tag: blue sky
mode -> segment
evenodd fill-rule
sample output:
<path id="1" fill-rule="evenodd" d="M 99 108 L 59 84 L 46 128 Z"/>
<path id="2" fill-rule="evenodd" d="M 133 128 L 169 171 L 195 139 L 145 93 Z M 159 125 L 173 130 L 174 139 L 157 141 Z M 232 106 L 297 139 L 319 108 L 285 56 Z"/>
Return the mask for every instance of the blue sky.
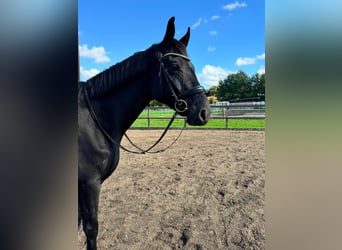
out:
<path id="1" fill-rule="evenodd" d="M 226 78 L 228 74 L 241 70 L 250 75 L 257 73 L 264 73 L 265 67 L 265 0 L 205 0 L 201 1 L 179 0 L 168 1 L 156 0 L 118 0 L 114 1 L 110 0 L 97 1 L 93 0 L 80 0 L 78 4 L 78 27 L 81 75 L 81 80 L 85 80 L 139 51 L 149 48 L 152 44 L 159 43 L 163 38 L 169 18 L 175 16 L 176 33 L 175 38 L 179 39 L 186 33 L 187 27 L 191 27 L 191 37 L 187 50 L 196 70 L 197 75 L 202 85 L 206 88 L 218 84 L 219 80 Z"/>

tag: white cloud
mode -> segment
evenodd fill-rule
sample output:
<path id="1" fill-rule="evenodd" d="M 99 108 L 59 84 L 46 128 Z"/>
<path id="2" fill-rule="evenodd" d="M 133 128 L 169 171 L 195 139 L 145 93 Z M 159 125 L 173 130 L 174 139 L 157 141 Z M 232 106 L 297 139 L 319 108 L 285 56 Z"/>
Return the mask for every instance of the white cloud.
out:
<path id="1" fill-rule="evenodd" d="M 238 66 L 249 65 L 254 64 L 258 61 L 256 60 L 264 60 L 265 58 L 265 53 L 264 53 L 260 55 L 258 55 L 255 57 L 240 57 L 236 60 L 235 64 Z"/>
<path id="2" fill-rule="evenodd" d="M 193 29 L 195 29 L 199 27 L 203 21 L 203 20 L 204 19 L 200 18 L 190 27 Z"/>
<path id="3" fill-rule="evenodd" d="M 82 81 L 83 81 L 87 80 L 96 75 L 100 72 L 100 71 L 94 68 L 87 70 L 86 70 L 82 67 L 80 67 L 80 77 Z"/>
<path id="4" fill-rule="evenodd" d="M 213 52 L 216 51 L 216 48 L 212 46 L 209 46 L 208 49 L 209 52 Z"/>
<path id="5" fill-rule="evenodd" d="M 241 2 L 241 3 L 237 1 L 235 1 L 235 2 L 227 4 L 228 5 L 223 6 L 223 9 L 226 10 L 231 11 L 236 9 L 239 8 L 247 7 L 248 6 L 245 2 Z"/>
<path id="6" fill-rule="evenodd" d="M 79 45 L 79 53 L 80 57 L 83 57 L 90 58 L 95 60 L 95 63 L 100 63 L 109 62 L 110 60 L 110 58 L 108 57 L 104 47 L 101 46 L 99 47 L 94 46 L 90 49 L 89 49 L 87 44 L 82 44 L 84 45 Z"/>
<path id="7" fill-rule="evenodd" d="M 260 66 L 260 67 L 257 72 L 259 74 L 264 74 L 265 72 L 265 66 Z"/>
<path id="8" fill-rule="evenodd" d="M 255 64 L 256 62 L 256 58 L 245 57 L 241 57 L 237 59 L 235 63 L 238 66 L 248 65 Z"/>
<path id="9" fill-rule="evenodd" d="M 256 55 L 258 56 L 255 58 L 262 60 L 266 59 L 265 58 L 265 53 L 264 53 L 260 55 Z"/>
<path id="10" fill-rule="evenodd" d="M 212 22 L 213 21 L 221 18 L 219 17 L 221 16 L 215 15 L 211 17 Z"/>
<path id="11" fill-rule="evenodd" d="M 207 65 L 205 65 L 202 69 L 202 71 L 198 76 L 199 81 L 204 85 L 207 87 L 209 87 L 214 86 L 219 84 L 219 81 L 225 79 L 228 75 L 232 73 L 226 70 L 219 66 Z"/>
<path id="12" fill-rule="evenodd" d="M 215 36 L 217 35 L 217 31 L 213 30 L 209 32 L 210 35 Z"/>

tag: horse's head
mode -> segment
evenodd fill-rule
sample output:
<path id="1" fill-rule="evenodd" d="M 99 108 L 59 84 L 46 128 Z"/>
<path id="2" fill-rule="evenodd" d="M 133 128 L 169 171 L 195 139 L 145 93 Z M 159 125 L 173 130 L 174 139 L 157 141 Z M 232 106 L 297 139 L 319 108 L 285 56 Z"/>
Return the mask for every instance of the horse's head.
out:
<path id="1" fill-rule="evenodd" d="M 210 106 L 205 91 L 197 79 L 194 68 L 187 54 L 186 49 L 190 36 L 190 28 L 188 28 L 187 33 L 179 41 L 174 39 L 175 32 L 174 17 L 172 17 L 168 23 L 166 33 L 162 42 L 158 46 L 159 62 L 158 87 L 154 88 L 154 98 L 161 102 L 166 104 L 175 110 L 181 115 L 187 117 L 187 122 L 191 125 L 203 125 L 208 122 L 210 114 Z"/>

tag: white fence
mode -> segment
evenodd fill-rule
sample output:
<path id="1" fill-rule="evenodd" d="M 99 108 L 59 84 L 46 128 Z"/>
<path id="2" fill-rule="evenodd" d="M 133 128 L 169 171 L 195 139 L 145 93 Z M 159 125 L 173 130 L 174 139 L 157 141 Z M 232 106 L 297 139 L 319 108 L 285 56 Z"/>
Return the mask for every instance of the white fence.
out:
<path id="1" fill-rule="evenodd" d="M 228 105 L 211 105 L 211 120 L 225 120 L 224 124 L 221 128 L 228 128 L 228 121 L 234 119 L 265 119 L 265 103 L 232 103 Z M 165 127 L 168 121 L 171 117 L 173 112 L 170 108 L 166 107 L 146 107 L 144 114 L 137 119 L 144 122 L 139 124 L 132 127 L 139 128 L 149 128 L 156 127 L 154 124 L 159 121 L 161 125 L 159 127 Z M 182 124 L 178 122 L 179 126 L 182 127 L 185 121 L 183 117 L 177 116 L 175 120 L 183 120 Z"/>

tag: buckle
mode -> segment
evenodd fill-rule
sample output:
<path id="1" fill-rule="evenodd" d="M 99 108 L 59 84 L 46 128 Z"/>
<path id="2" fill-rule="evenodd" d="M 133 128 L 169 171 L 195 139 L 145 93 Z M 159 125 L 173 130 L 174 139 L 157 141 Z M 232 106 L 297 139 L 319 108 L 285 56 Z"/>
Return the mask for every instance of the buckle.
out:
<path id="1" fill-rule="evenodd" d="M 188 105 L 186 101 L 182 99 L 178 100 L 175 103 L 175 109 L 178 113 L 182 113 L 188 110 Z"/>

